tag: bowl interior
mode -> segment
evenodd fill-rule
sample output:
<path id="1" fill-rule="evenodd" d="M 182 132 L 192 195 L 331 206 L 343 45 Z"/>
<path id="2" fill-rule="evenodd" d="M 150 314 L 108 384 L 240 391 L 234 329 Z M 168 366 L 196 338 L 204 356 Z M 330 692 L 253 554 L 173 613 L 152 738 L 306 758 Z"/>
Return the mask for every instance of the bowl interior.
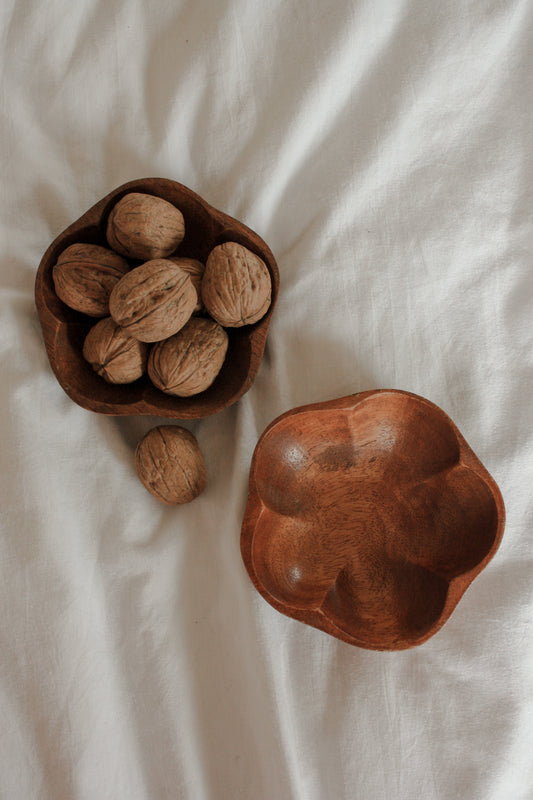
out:
<path id="1" fill-rule="evenodd" d="M 491 479 L 446 415 L 427 401 L 403 392 L 378 392 L 345 407 L 315 406 L 285 415 L 267 429 L 255 452 L 251 476 L 251 504 L 243 528 L 243 536 L 251 539 L 248 564 L 259 590 L 279 609 L 364 646 L 386 649 L 408 646 L 431 634 L 457 601 L 458 588 L 463 590 L 494 550 L 500 531 L 499 509 Z"/>
<path id="2" fill-rule="evenodd" d="M 203 417 L 216 412 L 236 401 L 250 386 L 259 367 L 265 344 L 267 330 L 279 287 L 279 275 L 275 261 L 268 247 L 256 234 L 241 223 L 213 208 L 185 186 L 163 179 L 146 179 L 127 184 L 111 193 L 55 239 L 41 261 L 36 280 L 36 302 L 51 364 L 60 383 L 68 394 L 81 405 L 92 410 L 110 414 L 151 414 L 164 417 L 191 418 Z M 272 304 L 266 316 L 254 325 L 236 329 L 227 329 L 229 340 L 228 353 L 221 371 L 214 382 L 206 391 L 190 398 L 180 398 L 167 395 L 155 388 L 146 376 L 131 384 L 123 385 L 108 384 L 95 374 L 82 355 L 83 340 L 96 320 L 70 309 L 56 297 L 51 271 L 61 252 L 73 242 L 85 242 L 107 246 L 106 230 L 109 213 L 119 199 L 130 191 L 141 191 L 164 198 L 178 207 L 185 217 L 185 236 L 174 255 L 188 256 L 204 262 L 213 247 L 226 241 L 236 241 L 259 255 L 266 263 L 272 277 Z"/>

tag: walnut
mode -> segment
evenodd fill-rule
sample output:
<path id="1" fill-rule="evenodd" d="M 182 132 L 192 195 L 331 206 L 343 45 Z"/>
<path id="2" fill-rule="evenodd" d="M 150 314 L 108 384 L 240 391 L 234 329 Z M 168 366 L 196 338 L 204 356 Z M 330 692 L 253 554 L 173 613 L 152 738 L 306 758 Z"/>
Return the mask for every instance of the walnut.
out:
<path id="1" fill-rule="evenodd" d="M 109 314 L 109 295 L 116 284 L 130 269 L 129 263 L 120 256 L 107 248 L 93 244 L 76 243 L 69 246 L 62 252 L 53 268 L 53 278 L 56 294 L 67 306 L 90 316 L 103 317 Z"/>
<path id="2" fill-rule="evenodd" d="M 124 196 L 113 208 L 109 217 L 107 227 L 107 238 L 111 247 L 122 255 L 144 261 L 164 257 L 173 253 L 184 237 L 185 230 L 183 214 L 177 208 L 167 201 L 155 196 L 142 193 L 133 192 Z"/>
<path id="3" fill-rule="evenodd" d="M 213 383 L 221 368 L 228 348 L 228 336 L 222 327 L 212 319 L 194 317 L 183 327 L 181 331 L 168 339 L 157 344 L 151 350 L 148 363 L 148 374 L 155 386 L 168 394 L 185 397 L 197 394 L 208 388 Z"/>
<path id="4" fill-rule="evenodd" d="M 203 263 L 198 260 L 187 257 L 173 257 L 169 259 L 184 270 L 189 275 L 198 295 L 198 301 L 194 309 L 193 313 L 200 313 L 203 309 L 203 304 L 201 300 L 201 285 L 205 267 Z"/>
<path id="5" fill-rule="evenodd" d="M 127 333 L 144 342 L 154 342 L 167 338 L 180 330 L 190 317 L 197 302 L 197 295 L 189 275 L 169 259 L 154 259 L 134 268 L 117 283 L 110 296 L 109 306 L 111 315 L 117 324 L 126 329 Z"/>
<path id="6" fill-rule="evenodd" d="M 83 347 L 83 356 L 91 365 L 95 371 L 109 383 L 122 384 L 133 382 L 144 374 L 148 355 L 148 345 L 131 337 L 109 317 L 101 320 L 91 328 L 85 339 Z"/>
<path id="7" fill-rule="evenodd" d="M 264 316 L 271 304 L 271 278 L 265 262 L 246 248 L 234 242 L 227 242 L 214 248 L 208 256 L 201 291 L 203 302 L 209 314 L 222 325 L 226 327 L 238 327 L 254 323 Z"/>
<path id="8" fill-rule="evenodd" d="M 204 461 L 196 439 L 192 433 L 182 427 L 174 425 L 163 425 L 150 430 L 138 444 L 135 453 L 135 465 L 138 476 L 148 491 L 156 498 L 167 504 L 183 504 L 191 501 L 203 491 L 206 485 L 206 471 Z"/>

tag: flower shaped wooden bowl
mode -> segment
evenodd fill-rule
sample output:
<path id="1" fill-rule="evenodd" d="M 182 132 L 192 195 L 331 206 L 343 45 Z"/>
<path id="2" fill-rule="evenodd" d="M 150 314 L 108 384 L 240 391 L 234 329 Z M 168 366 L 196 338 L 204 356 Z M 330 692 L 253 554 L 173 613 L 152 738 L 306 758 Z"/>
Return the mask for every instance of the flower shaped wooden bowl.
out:
<path id="1" fill-rule="evenodd" d="M 496 552 L 504 529 L 504 505 L 499 489 L 448 416 L 431 402 L 407 392 L 380 390 L 293 409 L 272 422 L 258 441 L 251 467 L 249 496 L 241 534 L 242 557 L 253 583 L 266 600 L 280 612 L 318 628 L 346 642 L 370 649 L 399 650 L 423 643 L 445 623 L 469 585 Z"/>
<path id="2" fill-rule="evenodd" d="M 250 387 L 261 364 L 268 329 L 279 289 L 279 272 L 273 255 L 263 240 L 246 226 L 212 207 L 191 190 L 180 184 L 167 179 L 149 178 L 132 181 L 117 188 L 100 201 L 56 238 L 43 256 L 36 277 L 35 298 L 50 364 L 62 388 L 76 403 L 90 410 L 111 415 L 150 415 L 188 419 L 206 417 L 236 402 Z M 228 352 L 222 369 L 215 381 L 205 392 L 188 398 L 172 397 L 156 389 L 146 377 L 127 385 L 106 384 L 82 357 L 83 341 L 94 320 L 65 306 L 55 294 L 51 271 L 61 251 L 77 241 L 107 246 L 106 235 L 107 219 L 114 204 L 128 192 L 142 192 L 164 198 L 180 209 L 185 219 L 185 237 L 175 254 L 195 258 L 204 262 L 213 247 L 227 241 L 234 241 L 250 249 L 266 262 L 272 281 L 272 303 L 266 315 L 254 325 L 227 330 L 229 338 Z"/>

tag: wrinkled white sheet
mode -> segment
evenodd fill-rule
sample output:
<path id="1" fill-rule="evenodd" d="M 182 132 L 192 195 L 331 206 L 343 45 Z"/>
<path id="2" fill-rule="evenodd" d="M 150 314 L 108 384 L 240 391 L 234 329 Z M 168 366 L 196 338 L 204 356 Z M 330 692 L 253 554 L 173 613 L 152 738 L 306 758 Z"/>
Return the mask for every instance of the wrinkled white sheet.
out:
<path id="1" fill-rule="evenodd" d="M 137 2 L 133 0 L 4 0 L 1 9 L 0 391 L 2 414 L 0 576 L 0 797 L 10 800 L 166 800 L 355 800 L 529 800 L 533 797 L 532 390 L 533 121 L 531 97 L 533 6 L 528 0 L 450 0 L 365 0 Z M 383 386 L 406 389 L 427 397 L 448 412 L 500 486 L 507 506 L 507 527 L 499 553 L 468 591 L 443 630 L 421 647 L 394 654 L 359 650 L 279 614 L 255 592 L 240 560 L 239 541 L 250 460 L 258 436 L 272 418 L 294 406 Z M 207 462 L 210 482 L 203 497 L 181 509 L 164 508 L 138 484 L 131 459 L 135 443 L 156 419 L 110 419 L 82 410 L 64 395 L 49 367 L 33 302 L 34 273 L 49 241 L 97 200 L 127 179 L 160 175 L 180 181 L 263 235 L 278 259 L 282 284 L 264 361 L 253 388 L 237 405 L 210 419 L 186 425 L 197 435 Z"/>

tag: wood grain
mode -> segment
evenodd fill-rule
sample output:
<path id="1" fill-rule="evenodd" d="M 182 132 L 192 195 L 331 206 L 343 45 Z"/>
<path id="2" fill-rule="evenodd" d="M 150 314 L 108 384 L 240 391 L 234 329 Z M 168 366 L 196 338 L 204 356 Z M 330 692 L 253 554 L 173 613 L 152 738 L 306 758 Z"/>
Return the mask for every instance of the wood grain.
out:
<path id="1" fill-rule="evenodd" d="M 403 391 L 378 390 L 293 409 L 272 422 L 260 437 L 251 464 L 248 501 L 241 532 L 241 551 L 245 566 L 257 590 L 278 611 L 320 629 L 344 641 L 370 649 L 397 650 L 419 645 L 439 630 L 450 615 L 469 585 L 493 556 L 502 538 L 505 514 L 503 501 L 498 487 L 451 420 L 440 408 L 419 396 Z"/>
<path id="2" fill-rule="evenodd" d="M 160 178 L 147 178 L 129 182 L 117 188 L 101 200 L 55 239 L 45 253 L 38 268 L 35 285 L 35 300 L 50 364 L 62 388 L 79 405 L 95 412 L 112 415 L 148 415 L 186 419 L 206 417 L 236 402 L 252 385 L 263 356 L 267 334 L 279 289 L 279 273 L 274 256 L 264 241 L 248 227 L 211 206 L 190 189 L 174 181 Z M 115 203 L 128 192 L 142 192 L 165 199 L 180 209 L 185 219 L 185 237 L 173 255 L 197 259 L 204 263 L 213 247 L 228 241 L 238 242 L 260 256 L 266 262 L 272 281 L 272 303 L 266 315 L 254 325 L 228 331 L 229 341 L 227 358 L 216 380 L 207 390 L 196 396 L 188 398 L 172 397 L 155 388 L 146 376 L 130 385 L 106 384 L 82 357 L 83 341 L 94 320 L 65 306 L 55 294 L 51 270 L 62 250 L 76 242 L 106 245 L 106 230 L 109 214 Z"/>

